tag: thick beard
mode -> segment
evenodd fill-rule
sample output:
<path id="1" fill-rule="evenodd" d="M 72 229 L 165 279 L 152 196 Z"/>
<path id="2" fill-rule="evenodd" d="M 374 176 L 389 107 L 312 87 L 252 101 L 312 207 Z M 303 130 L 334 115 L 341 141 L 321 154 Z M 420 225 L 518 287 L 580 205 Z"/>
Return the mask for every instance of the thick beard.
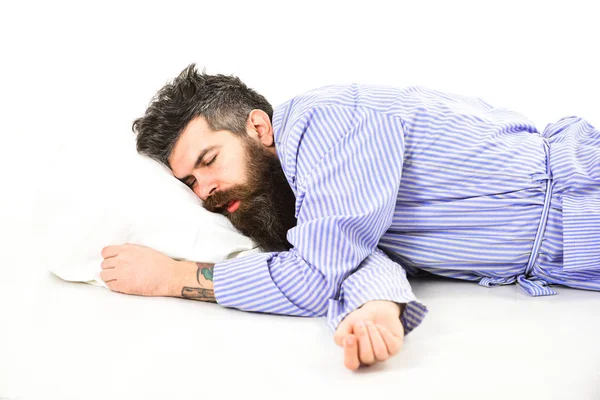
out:
<path id="1" fill-rule="evenodd" d="M 242 234 L 250 238 L 264 251 L 288 251 L 292 246 L 286 239 L 288 230 L 295 226 L 297 222 L 295 216 L 295 197 L 288 183 L 278 158 L 262 146 L 251 139 L 242 139 L 246 155 L 247 183 L 222 191 L 218 191 L 212 195 L 204 202 L 204 206 L 207 210 L 225 215 Z M 241 200 L 240 205 L 236 211 L 229 213 L 224 205 L 234 200 Z"/>

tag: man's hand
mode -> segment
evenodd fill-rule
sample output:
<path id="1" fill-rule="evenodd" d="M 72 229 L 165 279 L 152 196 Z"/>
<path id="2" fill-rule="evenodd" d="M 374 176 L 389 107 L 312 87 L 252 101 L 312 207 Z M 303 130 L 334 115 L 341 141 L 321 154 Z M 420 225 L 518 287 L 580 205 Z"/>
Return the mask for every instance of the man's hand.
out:
<path id="1" fill-rule="evenodd" d="M 386 360 L 399 352 L 403 344 L 404 338 L 404 329 L 399 317 L 404 306 L 390 301 L 371 301 L 347 315 L 337 328 L 334 337 L 335 343 L 344 348 L 344 364 L 348 369 L 355 370 L 361 365 L 370 365 Z"/>
<path id="2" fill-rule="evenodd" d="M 173 274 L 176 267 L 176 261 L 159 252 L 147 247 L 129 244 L 118 246 L 107 246 L 102 251 L 103 261 L 101 265 L 102 269 L 100 276 L 110 290 L 123 293 L 147 296 L 169 296 L 171 291 L 169 287 L 169 275 Z"/>
<path id="3" fill-rule="evenodd" d="M 185 261 L 177 261 L 159 252 L 144 246 L 126 244 L 119 246 L 107 246 L 102 251 L 103 261 L 101 265 L 102 269 L 100 277 L 106 283 L 110 290 L 128 294 L 148 296 L 165 296 L 180 297 L 203 301 L 216 302 L 214 294 L 212 276 L 213 264 L 196 263 Z"/>

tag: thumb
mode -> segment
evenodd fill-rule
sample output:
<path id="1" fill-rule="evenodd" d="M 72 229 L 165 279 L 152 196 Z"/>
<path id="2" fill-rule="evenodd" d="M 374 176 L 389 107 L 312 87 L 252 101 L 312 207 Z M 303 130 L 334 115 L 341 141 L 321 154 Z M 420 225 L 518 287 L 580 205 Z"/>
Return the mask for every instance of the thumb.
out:
<path id="1" fill-rule="evenodd" d="M 344 319 L 338 326 L 334 335 L 334 340 L 337 345 L 341 347 L 343 347 L 343 339 L 348 335 L 352 334 L 353 332 L 353 326 L 348 319 Z"/>

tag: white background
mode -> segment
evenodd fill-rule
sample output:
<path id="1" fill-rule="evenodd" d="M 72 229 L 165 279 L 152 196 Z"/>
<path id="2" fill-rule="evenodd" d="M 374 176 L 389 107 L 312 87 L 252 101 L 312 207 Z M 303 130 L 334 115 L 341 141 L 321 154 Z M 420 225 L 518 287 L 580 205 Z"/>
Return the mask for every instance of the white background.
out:
<path id="1" fill-rule="evenodd" d="M 565 115 L 579 115 L 600 124 L 600 77 L 600 30 L 595 2 L 467 1 L 305 1 L 299 2 L 269 1 L 195 1 L 185 2 L 3 1 L 0 6 L 1 73 L 0 133 L 2 149 L 1 164 L 3 193 L 0 215 L 10 218 L 27 207 L 33 196 L 38 173 L 60 145 L 74 135 L 91 137 L 129 135 L 132 120 L 142 114 L 155 91 L 193 61 L 211 73 L 235 74 L 276 105 L 305 90 L 332 83 L 357 82 L 396 85 L 422 84 L 437 89 L 481 96 L 494 105 L 510 107 L 530 117 L 541 128 Z"/>
<path id="2" fill-rule="evenodd" d="M 65 144 L 76 137 L 91 144 L 84 151 L 94 151 L 97 141 L 108 142 L 131 136 L 131 121 L 142 114 L 156 90 L 193 61 L 211 73 L 234 74 L 268 98 L 275 105 L 303 91 L 327 84 L 357 82 L 402 86 L 415 84 L 482 97 L 493 105 L 511 108 L 530 117 L 542 131 L 546 124 L 568 115 L 581 115 L 597 127 L 600 123 L 600 44 L 600 23 L 594 2 L 471 1 L 361 1 L 242 2 L 200 1 L 128 2 L 3 1 L 0 6 L 0 246 L 4 262 L 0 267 L 0 277 L 5 283 L 16 276 L 15 269 L 29 269 L 28 260 L 35 259 L 36 246 L 30 232 L 36 187 L 45 179 L 44 168 Z M 4 295 L 0 308 L 2 312 L 19 307 Z M 73 169 L 85 169 L 87 165 L 72 165 Z"/>

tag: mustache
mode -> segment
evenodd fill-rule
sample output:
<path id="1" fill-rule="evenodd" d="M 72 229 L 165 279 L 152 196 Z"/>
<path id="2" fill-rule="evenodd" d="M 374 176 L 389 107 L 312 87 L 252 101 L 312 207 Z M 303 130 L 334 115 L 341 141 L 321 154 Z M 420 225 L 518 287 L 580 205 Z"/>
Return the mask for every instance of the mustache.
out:
<path id="1" fill-rule="evenodd" d="M 237 200 L 243 201 L 251 197 L 254 193 L 247 187 L 243 185 L 237 185 L 225 190 L 219 190 L 208 197 L 203 203 L 204 208 L 211 212 L 227 215 L 228 212 L 225 206 L 232 201 Z"/>

